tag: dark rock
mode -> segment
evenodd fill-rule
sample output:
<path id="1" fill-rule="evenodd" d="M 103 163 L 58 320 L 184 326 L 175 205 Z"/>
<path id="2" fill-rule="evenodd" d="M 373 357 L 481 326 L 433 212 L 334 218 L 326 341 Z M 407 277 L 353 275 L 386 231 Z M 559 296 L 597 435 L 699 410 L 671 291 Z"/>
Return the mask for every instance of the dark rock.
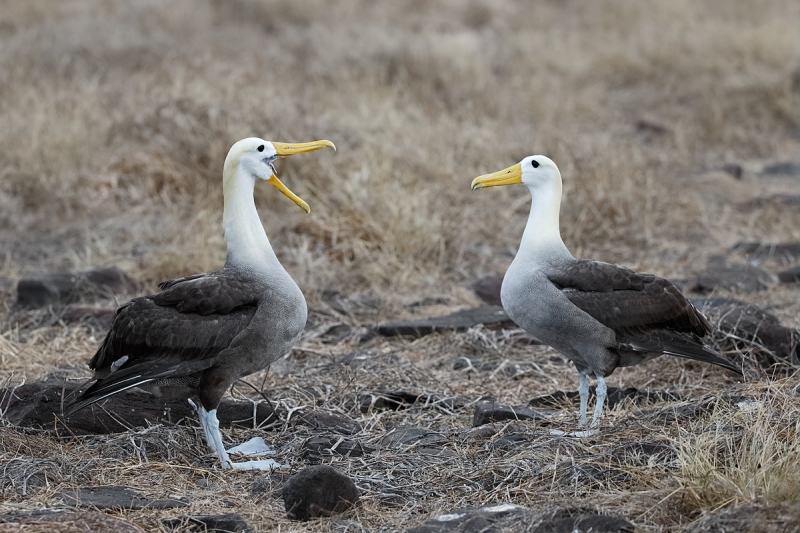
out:
<path id="1" fill-rule="evenodd" d="M 522 527 L 531 519 L 533 512 L 523 507 L 508 503 L 458 509 L 435 517 L 417 526 L 406 530 L 406 533 L 498 533 L 504 531 L 519 531 L 526 530 Z"/>
<path id="2" fill-rule="evenodd" d="M 65 304 L 80 301 L 88 301 L 110 297 L 116 294 L 129 293 L 135 291 L 135 283 L 120 268 L 112 267 L 79 272 L 51 273 L 39 276 L 20 279 L 17 286 L 17 304 L 22 307 L 35 308 L 42 307 L 55 303 Z"/>
<path id="3" fill-rule="evenodd" d="M 800 283 L 800 264 L 792 268 L 782 271 L 777 274 L 779 281 L 783 283 Z"/>
<path id="4" fill-rule="evenodd" d="M 53 429 L 61 436 L 94 434 L 108 434 L 127 430 L 131 427 L 141 427 L 161 423 L 176 423 L 196 416 L 188 401 L 159 398 L 139 389 L 131 389 L 117 394 L 66 417 L 62 414 L 62 399 L 76 389 L 81 384 L 60 380 L 27 383 L 16 388 L 0 389 L 0 411 L 4 412 L 5 419 L 14 426 Z M 238 426 L 248 428 L 265 426 L 277 420 L 279 416 L 269 402 L 253 402 L 223 398 L 218 410 L 218 417 L 222 427 Z"/>
<path id="5" fill-rule="evenodd" d="M 755 242 L 748 242 L 740 241 L 733 246 L 732 250 L 743 255 L 751 260 L 757 260 L 761 261 L 769 259 L 781 263 L 790 263 L 800 260 L 800 242 L 785 243 Z"/>
<path id="6" fill-rule="evenodd" d="M 169 519 L 162 519 L 162 523 L 167 530 L 178 530 L 187 532 L 210 533 L 249 533 L 254 531 L 238 513 L 228 513 L 227 514 L 215 515 L 185 516 L 185 517 Z"/>
<path id="7" fill-rule="evenodd" d="M 315 517 L 328 516 L 347 511 L 355 505 L 359 497 L 359 491 L 353 482 L 346 476 L 337 472 L 333 467 L 325 465 L 319 465 L 306 468 L 289 479 L 283 486 L 283 496 L 288 518 L 295 520 L 308 520 Z"/>
<path id="8" fill-rule="evenodd" d="M 497 326 L 513 326 L 513 322 L 507 316 L 501 306 L 487 306 L 463 310 L 444 316 L 424 319 L 393 322 L 379 325 L 370 331 L 383 336 L 404 336 L 421 337 L 439 331 L 464 331 L 479 324 Z"/>
<path id="9" fill-rule="evenodd" d="M 381 446 L 398 449 L 412 447 L 441 447 L 449 442 L 447 438 L 440 433 L 432 431 L 428 429 L 412 427 L 399 427 L 392 430 L 380 440 Z"/>
<path id="10" fill-rule="evenodd" d="M 20 531 L 41 532 L 47 530 L 55 532 L 91 532 L 145 533 L 143 529 L 122 519 L 97 511 L 62 512 L 58 511 L 35 511 L 23 513 L 0 515 L 0 530 L 5 532 Z"/>
<path id="11" fill-rule="evenodd" d="M 491 275 L 480 279 L 473 283 L 471 287 L 478 297 L 488 304 L 494 306 L 501 306 L 502 304 L 500 295 L 502 283 L 504 276 L 502 275 Z"/>
<path id="12" fill-rule="evenodd" d="M 612 409 L 622 402 L 627 400 L 636 405 L 653 402 L 681 401 L 685 398 L 677 394 L 664 391 L 641 391 L 632 387 L 624 389 L 608 386 L 606 400 L 607 409 Z M 532 407 L 549 408 L 559 408 L 565 405 L 579 405 L 579 395 L 577 391 L 558 391 L 552 394 L 535 398 L 529 401 L 528 405 Z M 595 386 L 590 386 L 590 403 L 595 396 Z"/>
<path id="13" fill-rule="evenodd" d="M 403 409 L 413 404 L 422 399 L 423 395 L 404 391 L 399 391 L 395 392 L 384 392 L 362 393 L 358 395 L 359 408 L 362 413 L 367 413 L 373 410 L 382 410 L 384 409 L 396 411 Z M 429 395 L 424 397 L 430 399 Z"/>
<path id="14" fill-rule="evenodd" d="M 722 171 L 727 173 L 737 179 L 741 179 L 743 173 L 743 169 L 741 165 L 736 163 L 726 163 L 721 168 Z"/>
<path id="15" fill-rule="evenodd" d="M 739 350 L 745 351 L 763 368 L 770 368 L 776 365 L 796 365 L 798 361 L 800 338 L 800 331 L 782 326 L 777 317 L 755 305 L 734 299 L 720 298 L 707 298 L 705 299 L 690 299 L 691 303 L 707 316 L 714 327 L 713 336 L 715 341 L 722 349 L 734 351 Z"/>
<path id="16" fill-rule="evenodd" d="M 800 531 L 800 513 L 796 501 L 792 502 L 772 505 L 756 504 L 747 504 L 732 508 L 728 508 L 706 514 L 686 527 L 682 532 L 686 533 L 736 533 L 740 532 L 755 533 L 787 533 Z"/>
<path id="17" fill-rule="evenodd" d="M 186 501 L 172 499 L 154 500 L 143 496 L 132 488 L 124 486 L 97 486 L 95 487 L 81 487 L 64 490 L 53 495 L 52 500 L 62 500 L 68 506 L 99 509 L 121 509 L 125 510 L 154 509 L 166 509 L 178 507 L 184 507 L 188 505 Z"/>
<path id="18" fill-rule="evenodd" d="M 800 176 L 800 162 L 788 161 L 784 162 L 780 162 L 768 165 L 762 169 L 761 174 L 770 175 Z"/>
<path id="19" fill-rule="evenodd" d="M 318 459 L 324 456 L 330 456 L 334 454 L 351 457 L 359 457 L 374 452 L 375 448 L 362 444 L 356 440 L 343 439 L 339 437 L 315 436 L 308 439 L 303 443 L 302 448 L 308 458 Z"/>
<path id="20" fill-rule="evenodd" d="M 344 324 L 334 324 L 327 329 L 320 337 L 326 342 L 332 342 L 337 343 L 349 337 L 353 333 L 353 329 L 351 327 Z"/>
<path id="21" fill-rule="evenodd" d="M 475 404 L 473 419 L 473 427 L 477 427 L 488 423 L 506 420 L 525 420 L 527 419 L 540 420 L 547 418 L 540 413 L 526 407 L 520 406 L 510 406 L 497 403 L 490 401 L 482 401 Z"/>
<path id="22" fill-rule="evenodd" d="M 508 435 L 514 433 L 525 433 L 526 427 L 522 424 L 503 422 L 490 423 L 468 429 L 459 434 L 461 438 L 466 441 L 485 440 L 501 433 Z"/>
<path id="23" fill-rule="evenodd" d="M 771 273 L 753 265 L 730 262 L 722 256 L 715 256 L 710 259 L 706 270 L 698 273 L 688 289 L 693 292 L 708 293 L 717 288 L 722 288 L 734 292 L 753 292 L 766 289 L 777 281 L 776 277 Z"/>
<path id="24" fill-rule="evenodd" d="M 511 448 L 516 448 L 526 444 L 530 440 L 525 434 L 519 433 L 510 433 L 499 438 L 491 442 L 490 445 L 492 449 L 499 450 Z"/>
<path id="25" fill-rule="evenodd" d="M 360 423 L 347 417 L 322 411 L 316 411 L 304 412 L 292 419 L 297 423 L 304 424 L 316 429 L 324 429 L 347 435 L 352 435 L 360 432 L 364 429 Z"/>
<path id="26" fill-rule="evenodd" d="M 671 132 L 671 130 L 668 126 L 648 119 L 643 118 L 636 120 L 634 124 L 637 132 L 650 135 L 660 136 Z"/>
<path id="27" fill-rule="evenodd" d="M 632 533 L 635 529 L 634 525 L 626 519 L 618 516 L 599 514 L 591 510 L 577 508 L 579 509 L 560 509 L 542 517 L 530 531 L 532 533 Z"/>

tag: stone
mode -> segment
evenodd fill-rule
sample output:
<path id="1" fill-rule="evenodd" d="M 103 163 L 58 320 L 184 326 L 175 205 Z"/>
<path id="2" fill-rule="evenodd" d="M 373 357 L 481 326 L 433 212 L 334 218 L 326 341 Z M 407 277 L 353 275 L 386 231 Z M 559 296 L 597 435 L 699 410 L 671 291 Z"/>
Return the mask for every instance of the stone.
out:
<path id="1" fill-rule="evenodd" d="M 714 326 L 713 335 L 717 343 L 725 350 L 735 351 L 741 349 L 749 352 L 749 357 L 755 360 L 763 368 L 770 368 L 776 365 L 797 365 L 800 352 L 800 331 L 783 326 L 776 316 L 753 304 L 734 299 L 724 298 L 690 299 L 692 304 L 705 314 Z"/>
<path id="2" fill-rule="evenodd" d="M 752 242 L 740 241 L 733 246 L 732 250 L 746 257 L 750 260 L 773 260 L 779 263 L 791 263 L 800 260 L 800 242 L 782 243 L 758 242 Z"/>
<path id="3" fill-rule="evenodd" d="M 782 271 L 777 274 L 778 280 L 782 283 L 800 283 L 800 264 L 791 268 Z"/>
<path id="4" fill-rule="evenodd" d="M 284 485 L 282 490 L 285 507 L 288 519 L 306 521 L 312 518 L 329 516 L 349 510 L 356 504 L 359 498 L 359 491 L 350 478 L 336 471 L 333 467 L 326 465 L 317 465 L 306 468 L 290 478 Z"/>
<path id="5" fill-rule="evenodd" d="M 537 420 L 542 420 L 546 418 L 543 414 L 523 406 L 510 406 L 497 403 L 493 401 L 482 401 L 475 404 L 473 419 L 473 427 L 477 427 L 488 423 L 506 420 L 524 420 L 528 419 Z"/>
<path id="6" fill-rule="evenodd" d="M 139 389 L 134 388 L 124 391 L 83 409 L 67 417 L 62 414 L 62 399 L 81 385 L 76 382 L 66 382 L 62 379 L 52 379 L 47 381 L 27 383 L 15 388 L 0 389 L 0 410 L 11 425 L 44 429 L 54 429 L 60 436 L 98 434 L 108 434 L 127 430 L 131 427 L 141 427 L 161 423 L 176 423 L 196 416 L 188 401 L 159 398 Z M 217 412 L 221 427 L 237 426 L 247 428 L 266 426 L 280 418 L 281 414 L 274 411 L 271 403 L 264 401 L 254 402 L 243 400 L 236 400 L 226 397 L 221 403 Z"/>
<path id="7" fill-rule="evenodd" d="M 123 271 L 116 267 L 95 269 L 81 272 L 61 272 L 44 274 L 39 276 L 22 278 L 17 285 L 17 304 L 22 307 L 33 308 L 38 308 L 57 303 L 64 304 L 80 301 L 89 301 L 106 298 L 119 294 L 126 294 L 134 291 L 136 287 L 132 279 Z"/>
<path id="8" fill-rule="evenodd" d="M 709 261 L 705 271 L 699 272 L 688 288 L 690 292 L 708 293 L 717 288 L 722 288 L 734 292 L 754 292 L 763 290 L 776 283 L 777 279 L 773 274 L 757 266 L 741 263 L 734 263 L 721 256 L 714 256 Z"/>
<path id="9" fill-rule="evenodd" d="M 0 531 L 6 532 L 17 531 L 22 531 L 34 533 L 43 533 L 47 531 L 56 532 L 107 532 L 130 533 L 144 533 L 143 529 L 136 525 L 114 516 L 98 511 L 63 512 L 57 511 L 34 511 L 34 512 L 0 515 Z"/>
<path id="10" fill-rule="evenodd" d="M 162 523 L 168 531 L 179 530 L 183 532 L 212 533 L 251 533 L 253 530 L 239 513 L 226 513 L 228 514 L 210 515 L 188 516 L 170 519 L 162 519 Z"/>
<path id="11" fill-rule="evenodd" d="M 762 169 L 761 174 L 768 175 L 796 176 L 800 176 L 800 162 L 788 161 L 780 162 L 767 165 Z"/>
<path id="12" fill-rule="evenodd" d="M 143 496 L 132 488 L 124 486 L 92 486 L 90 487 L 81 487 L 64 490 L 53 495 L 52 500 L 62 500 L 66 506 L 99 509 L 119 509 L 128 510 L 151 509 L 166 509 L 178 507 L 184 507 L 188 505 L 186 501 L 171 499 L 154 500 Z"/>
<path id="13" fill-rule="evenodd" d="M 371 393 L 361 393 L 358 395 L 359 409 L 362 413 L 368 413 L 373 410 L 381 410 L 386 409 L 396 411 L 403 409 L 414 404 L 422 399 L 422 395 L 415 393 L 405 391 L 385 392 L 376 391 Z"/>
<path id="14" fill-rule="evenodd" d="M 506 314 L 501 306 L 485 306 L 460 311 L 444 316 L 414 320 L 392 322 L 379 325 L 371 330 L 372 333 L 387 337 L 400 336 L 421 337 L 435 332 L 448 331 L 464 331 L 478 325 L 509 327 L 516 327 Z"/>
<path id="15" fill-rule="evenodd" d="M 502 275 L 492 275 L 479 279 L 470 286 L 477 296 L 486 303 L 493 306 L 502 306 L 500 294 L 502 283 L 504 276 Z"/>
<path id="16" fill-rule="evenodd" d="M 362 431 L 363 427 L 359 422 L 344 416 L 321 411 L 303 412 L 292 419 L 296 423 L 306 425 L 316 429 L 324 429 L 347 435 L 352 435 Z"/>

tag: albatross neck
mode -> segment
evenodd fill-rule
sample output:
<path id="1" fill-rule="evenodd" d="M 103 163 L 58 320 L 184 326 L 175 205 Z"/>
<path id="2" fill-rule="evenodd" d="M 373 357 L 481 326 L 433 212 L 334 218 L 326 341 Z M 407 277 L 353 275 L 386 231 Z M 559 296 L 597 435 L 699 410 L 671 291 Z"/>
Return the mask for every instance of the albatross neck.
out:
<path id="1" fill-rule="evenodd" d="M 529 217 L 522 238 L 517 257 L 527 262 L 538 264 L 550 263 L 554 261 L 571 259 L 572 257 L 561 238 L 559 227 L 559 215 L 561 199 L 561 184 L 559 180 L 549 183 L 539 183 L 529 187 L 532 200 Z"/>
<path id="2" fill-rule="evenodd" d="M 224 201 L 223 226 L 227 249 L 226 266 L 243 269 L 261 274 L 265 276 L 285 274 L 285 270 L 277 259 L 262 225 L 256 208 L 253 196 L 256 178 L 238 167 L 233 176 L 224 176 Z"/>

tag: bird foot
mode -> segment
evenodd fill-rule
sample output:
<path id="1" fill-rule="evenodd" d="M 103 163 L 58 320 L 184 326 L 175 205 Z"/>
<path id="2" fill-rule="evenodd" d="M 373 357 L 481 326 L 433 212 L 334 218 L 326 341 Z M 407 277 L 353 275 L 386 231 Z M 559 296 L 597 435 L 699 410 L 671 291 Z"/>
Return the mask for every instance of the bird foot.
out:
<path id="1" fill-rule="evenodd" d="M 255 437 L 226 451 L 231 454 L 237 453 L 250 456 L 269 455 L 275 453 L 275 450 L 269 447 L 265 442 L 262 437 Z"/>

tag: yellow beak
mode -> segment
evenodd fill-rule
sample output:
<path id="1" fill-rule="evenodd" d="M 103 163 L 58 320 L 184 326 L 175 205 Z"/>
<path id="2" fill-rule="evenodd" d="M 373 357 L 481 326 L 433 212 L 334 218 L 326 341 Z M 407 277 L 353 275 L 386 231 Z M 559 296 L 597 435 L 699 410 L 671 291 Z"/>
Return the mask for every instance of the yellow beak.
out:
<path id="1" fill-rule="evenodd" d="M 319 140 L 305 143 L 288 143 L 272 142 L 273 145 L 279 157 L 285 157 L 301 153 L 305 153 L 315 151 L 327 147 L 334 149 L 336 151 L 335 145 L 331 142 L 327 140 Z"/>
<path id="2" fill-rule="evenodd" d="M 288 143 L 272 142 L 278 156 L 285 157 L 297 154 L 310 152 L 329 147 L 336 150 L 335 144 L 327 140 L 319 140 L 305 143 Z M 290 190 L 273 174 L 267 181 L 295 203 L 308 214 L 310 212 L 310 208 L 307 203 L 297 196 Z"/>
<path id="3" fill-rule="evenodd" d="M 518 163 L 500 171 L 480 176 L 473 180 L 471 186 L 472 190 L 476 190 L 490 187 L 517 184 L 522 183 L 522 169 L 520 164 Z"/>

